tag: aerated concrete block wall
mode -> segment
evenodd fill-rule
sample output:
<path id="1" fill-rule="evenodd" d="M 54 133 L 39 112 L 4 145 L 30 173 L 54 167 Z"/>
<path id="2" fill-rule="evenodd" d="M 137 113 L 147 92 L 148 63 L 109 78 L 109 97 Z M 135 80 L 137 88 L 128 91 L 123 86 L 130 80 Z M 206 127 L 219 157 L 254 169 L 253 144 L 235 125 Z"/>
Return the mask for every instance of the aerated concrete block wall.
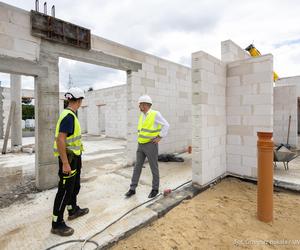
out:
<path id="1" fill-rule="evenodd" d="M 6 4 L 0 1 L 0 55 L 4 55 L 19 58 L 23 58 L 27 60 L 33 61 L 37 61 L 39 59 L 39 55 L 41 39 L 31 36 L 31 28 L 30 19 L 27 11 Z"/>
<path id="2" fill-rule="evenodd" d="M 128 164 L 134 163 L 135 159 L 137 144 L 137 129 L 138 119 L 140 112 L 138 106 L 138 99 L 141 94 L 149 94 L 153 100 L 153 109 L 160 111 L 170 124 L 169 135 L 160 142 L 159 149 L 159 153 L 171 153 L 186 150 L 191 143 L 191 129 L 192 125 L 191 114 L 191 72 L 190 68 L 145 53 L 96 36 L 92 36 L 92 44 L 93 48 L 98 49 L 110 54 L 116 55 L 142 63 L 142 69 L 137 72 L 128 72 L 127 80 L 127 154 Z"/>
<path id="3" fill-rule="evenodd" d="M 298 145 L 298 130 L 299 123 L 298 99 L 300 96 L 300 79 L 299 75 L 294 77 L 282 78 L 277 81 L 274 89 L 274 141 L 276 144 L 287 143 L 289 117 L 291 114 L 291 119 L 289 139 L 289 144 L 295 147 L 299 146 Z"/>
<path id="4" fill-rule="evenodd" d="M 273 132 L 273 81 L 272 77 L 273 63 L 272 55 L 266 55 L 260 57 L 247 59 L 233 62 L 227 64 L 227 98 L 226 102 L 227 106 L 227 144 L 226 148 L 227 154 L 227 171 L 239 175 L 252 177 L 256 177 L 257 173 L 257 131 L 269 132 Z"/>
<path id="5" fill-rule="evenodd" d="M 193 111 L 193 156 L 192 164 L 193 168 L 193 182 L 202 185 L 206 184 L 218 177 L 226 172 L 226 64 L 204 52 L 200 51 L 192 54 L 192 70 L 193 93 L 192 97 Z"/>
<path id="6" fill-rule="evenodd" d="M 251 57 L 248 53 L 248 52 L 243 49 L 232 41 L 231 40 L 221 41 L 221 58 L 222 62 L 227 62 L 225 63 L 232 62 L 237 60 L 241 60 L 246 59 Z"/>
<path id="7" fill-rule="evenodd" d="M 153 100 L 153 109 L 160 111 L 169 123 L 170 127 L 167 137 L 163 138 L 159 147 L 159 153 L 170 153 L 179 152 L 187 149 L 188 145 L 191 145 L 191 128 L 192 124 L 191 115 L 191 80 L 190 69 L 147 55 L 146 60 L 143 64 L 143 70 L 136 73 L 131 74 L 128 87 L 128 97 L 130 102 L 128 112 L 128 150 L 132 150 L 130 154 L 135 156 L 137 136 L 137 126 L 139 111 L 137 101 L 140 95 L 144 93 L 149 94 Z"/>
<path id="8" fill-rule="evenodd" d="M 100 130 L 102 124 L 100 123 L 104 122 L 105 128 L 105 135 L 110 137 L 121 138 L 126 138 L 127 134 L 127 89 L 126 85 L 96 90 L 86 92 L 86 97 L 83 102 L 82 108 L 80 108 L 78 114 L 80 122 L 82 127 L 82 131 L 93 135 L 97 135 L 104 134 Z M 100 119 L 103 118 L 103 121 Z"/>

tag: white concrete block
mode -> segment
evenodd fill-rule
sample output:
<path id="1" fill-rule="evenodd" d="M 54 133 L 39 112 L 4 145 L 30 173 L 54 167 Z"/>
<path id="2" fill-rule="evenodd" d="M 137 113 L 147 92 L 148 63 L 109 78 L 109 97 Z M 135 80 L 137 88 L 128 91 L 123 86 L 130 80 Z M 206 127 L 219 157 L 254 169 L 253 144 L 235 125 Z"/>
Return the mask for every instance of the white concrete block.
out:
<path id="1" fill-rule="evenodd" d="M 240 106 L 241 104 L 242 97 L 240 96 L 236 96 L 228 97 L 227 95 L 226 99 L 226 103 L 227 107 L 230 106 Z"/>
<path id="2" fill-rule="evenodd" d="M 229 65 L 228 63 L 227 74 L 229 77 L 236 76 L 243 76 L 247 74 L 252 74 L 253 72 L 253 64 L 248 64 L 242 63 L 236 62 L 236 64 L 240 63 L 238 64 L 240 65 L 235 65 L 231 63 Z"/>
<path id="3" fill-rule="evenodd" d="M 230 145 L 241 145 L 242 143 L 242 137 L 239 135 L 227 135 L 227 144 Z"/>
<path id="4" fill-rule="evenodd" d="M 255 157 L 243 156 L 242 159 L 242 164 L 243 166 L 252 167 L 256 167 L 257 165 L 257 158 Z"/>
<path id="5" fill-rule="evenodd" d="M 254 72 L 267 72 L 269 73 L 273 71 L 273 63 L 270 61 L 265 61 L 261 62 L 255 63 L 254 62 L 253 67 Z"/>
<path id="6" fill-rule="evenodd" d="M 247 105 L 253 105 L 268 104 L 272 104 L 273 100 L 273 96 L 271 95 L 244 95 L 242 100 L 242 104 Z"/>
<path id="7" fill-rule="evenodd" d="M 241 165 L 242 163 L 242 156 L 240 155 L 228 154 L 227 157 L 227 164 L 230 165 Z"/>
<path id="8" fill-rule="evenodd" d="M 156 57 L 149 55 L 148 54 L 145 58 L 145 62 L 152 65 L 157 66 L 158 66 L 158 61 L 160 60 Z"/>
<path id="9" fill-rule="evenodd" d="M 240 96 L 245 94 L 249 94 L 253 91 L 250 90 L 252 90 L 252 86 L 250 85 L 244 85 L 240 86 L 228 86 L 227 89 L 226 93 L 228 97 L 236 96 Z"/>
<path id="10" fill-rule="evenodd" d="M 266 83 L 259 83 L 259 94 L 272 94 L 273 92 L 273 85 L 268 82 Z"/>
<path id="11" fill-rule="evenodd" d="M 228 108 L 227 106 L 227 114 L 230 115 L 251 115 L 251 106 L 236 106 L 238 107 L 233 106 L 229 106 Z"/>
<path id="12" fill-rule="evenodd" d="M 256 115 L 272 115 L 273 113 L 273 105 L 255 105 L 253 108 L 253 114 Z"/>
<path id="13" fill-rule="evenodd" d="M 241 125 L 242 120 L 242 116 L 237 116 L 227 115 L 227 125 Z"/>
<path id="14" fill-rule="evenodd" d="M 273 122 L 273 118 L 270 114 L 269 116 L 263 115 L 254 115 L 250 116 L 243 116 L 242 124 L 248 126 L 271 126 Z"/>
<path id="15" fill-rule="evenodd" d="M 255 147 L 250 146 L 236 145 L 227 145 L 226 150 L 228 154 L 241 155 L 245 156 L 249 156 L 256 157 L 257 152 L 257 148 Z"/>
<path id="16" fill-rule="evenodd" d="M 242 77 L 242 83 L 245 84 L 261 83 L 265 83 L 269 82 L 272 86 L 273 80 L 273 76 L 272 72 L 261 72 L 257 73 L 244 75 Z"/>
<path id="17" fill-rule="evenodd" d="M 254 148 L 257 144 L 257 137 L 255 136 L 242 136 L 242 142 L 244 146 L 254 146 Z"/>

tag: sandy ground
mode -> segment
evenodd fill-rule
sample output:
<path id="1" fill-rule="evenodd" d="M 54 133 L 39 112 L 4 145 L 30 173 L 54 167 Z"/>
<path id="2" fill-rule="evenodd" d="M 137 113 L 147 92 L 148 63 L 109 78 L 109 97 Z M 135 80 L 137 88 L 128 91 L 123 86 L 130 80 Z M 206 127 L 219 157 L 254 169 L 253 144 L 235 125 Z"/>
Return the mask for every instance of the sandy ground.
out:
<path id="1" fill-rule="evenodd" d="M 165 216 L 143 229 L 132 235 L 128 238 L 117 243 L 113 249 L 179 249 L 300 249 L 300 194 L 285 192 L 274 192 L 274 221 L 271 223 L 264 223 L 257 220 L 256 215 L 256 185 L 250 183 L 242 182 L 236 179 L 229 178 L 224 180 L 220 183 L 192 199 L 184 202 L 172 210 Z M 283 240 L 287 240 L 283 246 Z"/>

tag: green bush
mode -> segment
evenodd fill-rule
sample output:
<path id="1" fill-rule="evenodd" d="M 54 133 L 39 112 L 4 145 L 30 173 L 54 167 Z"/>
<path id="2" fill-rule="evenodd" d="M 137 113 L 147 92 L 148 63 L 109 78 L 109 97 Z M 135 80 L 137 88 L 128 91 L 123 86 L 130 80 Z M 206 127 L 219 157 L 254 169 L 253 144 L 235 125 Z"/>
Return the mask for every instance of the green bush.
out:
<path id="1" fill-rule="evenodd" d="M 26 105 L 22 104 L 22 120 L 31 119 L 35 119 L 34 106 L 35 105 Z"/>

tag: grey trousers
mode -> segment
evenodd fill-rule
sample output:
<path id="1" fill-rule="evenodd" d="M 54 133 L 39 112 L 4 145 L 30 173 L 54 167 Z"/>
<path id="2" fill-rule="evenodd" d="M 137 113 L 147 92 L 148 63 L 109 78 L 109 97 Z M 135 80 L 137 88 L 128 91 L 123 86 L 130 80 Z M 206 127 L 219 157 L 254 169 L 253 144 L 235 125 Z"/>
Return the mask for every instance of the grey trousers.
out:
<path id="1" fill-rule="evenodd" d="M 143 144 L 141 144 L 139 142 L 136 154 L 136 163 L 133 171 L 133 175 L 131 181 L 130 190 L 135 190 L 138 184 L 144 162 L 146 157 L 148 157 L 147 158 L 149 162 L 152 174 L 152 189 L 157 190 L 159 190 L 159 179 L 158 158 L 158 144 L 155 144 L 151 142 Z"/>

